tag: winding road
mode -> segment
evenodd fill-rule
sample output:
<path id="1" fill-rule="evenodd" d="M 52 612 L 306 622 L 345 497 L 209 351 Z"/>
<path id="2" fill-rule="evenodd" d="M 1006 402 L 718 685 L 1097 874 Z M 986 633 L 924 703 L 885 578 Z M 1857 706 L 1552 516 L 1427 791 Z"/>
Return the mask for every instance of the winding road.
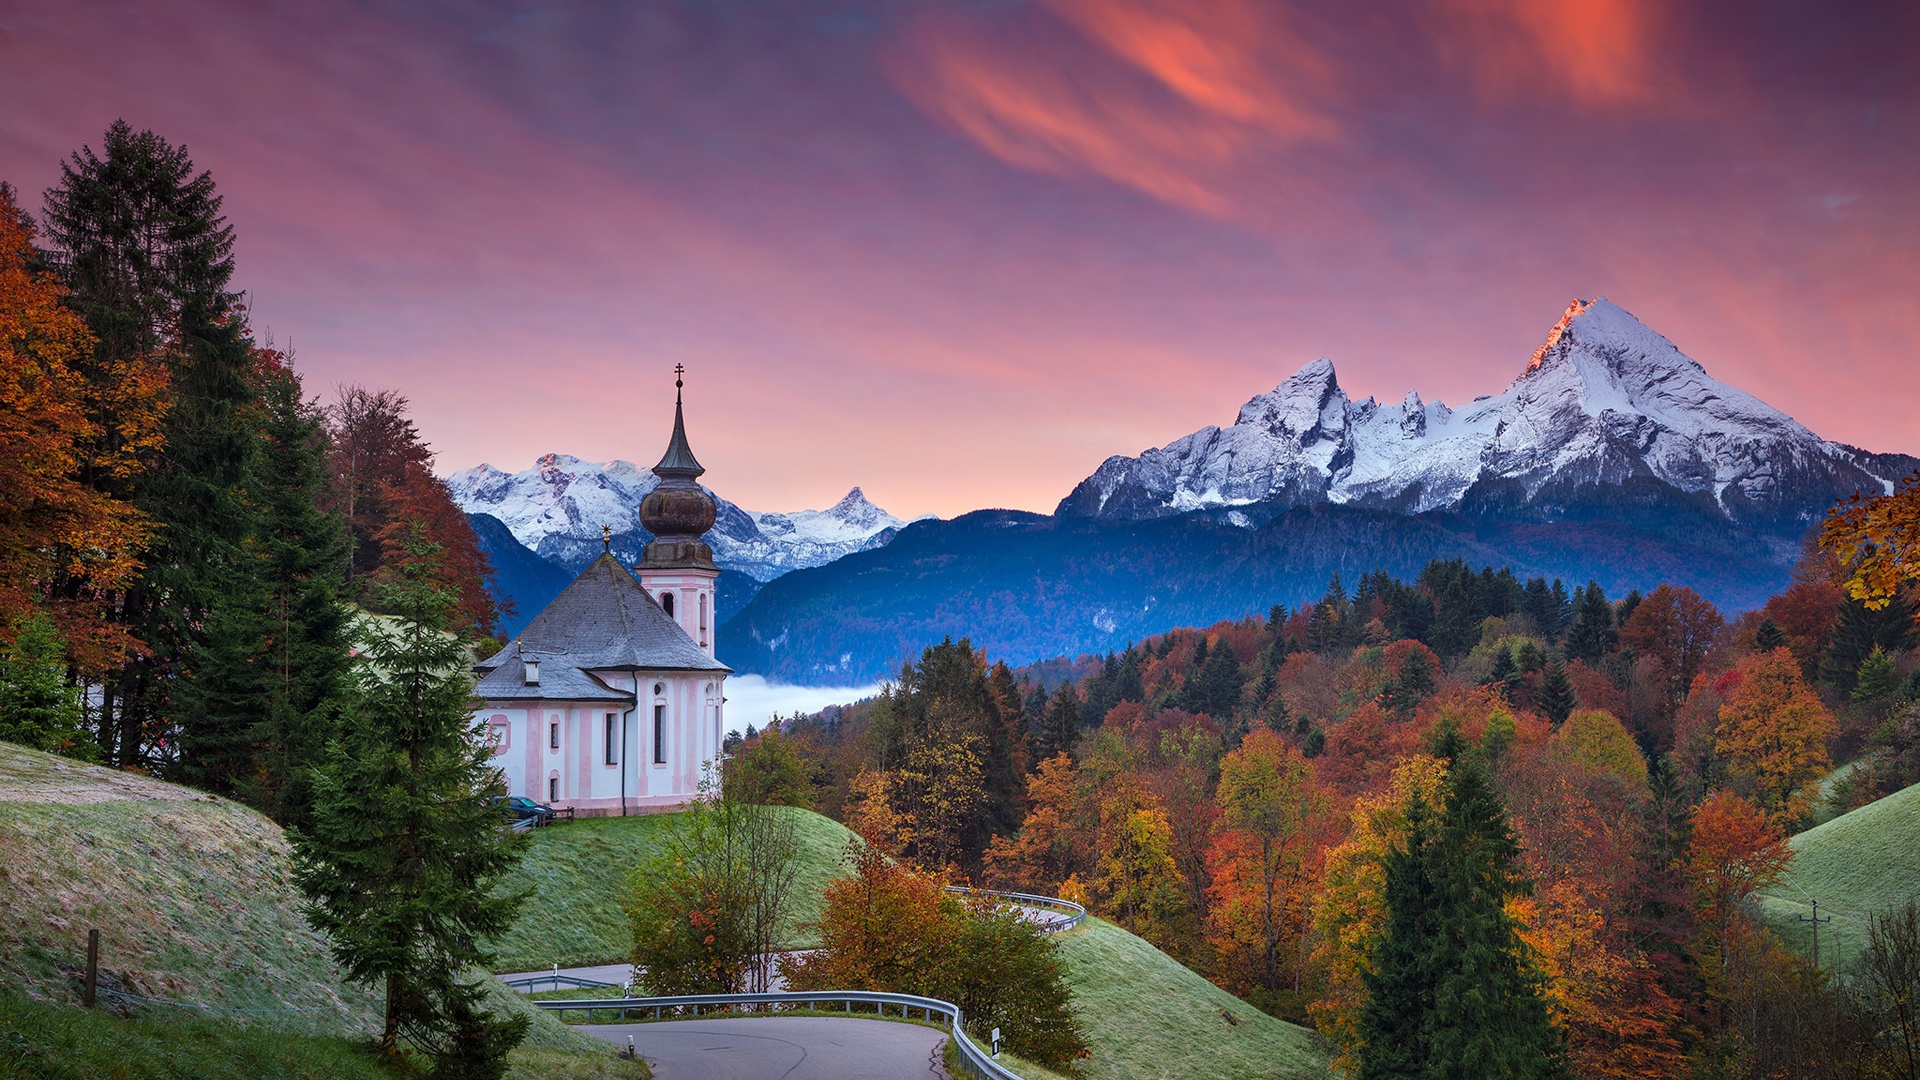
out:
<path id="1" fill-rule="evenodd" d="M 659 1023 L 578 1026 L 577 1030 L 624 1048 L 630 1040 L 659 1080 L 907 1080 L 917 1077 L 947 1079 L 941 1053 L 947 1034 L 934 1027 L 891 1021 L 818 1017 L 744 1017 Z"/>

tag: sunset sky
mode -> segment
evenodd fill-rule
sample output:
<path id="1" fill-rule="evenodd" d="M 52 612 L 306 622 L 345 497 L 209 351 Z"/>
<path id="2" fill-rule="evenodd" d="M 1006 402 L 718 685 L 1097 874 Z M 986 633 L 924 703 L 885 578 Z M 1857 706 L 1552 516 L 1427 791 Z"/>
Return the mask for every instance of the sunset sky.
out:
<path id="1" fill-rule="evenodd" d="M 185 144 L 223 190 L 257 327 L 292 345 L 313 392 L 350 380 L 404 391 L 445 472 L 483 462 L 518 470 L 547 450 L 652 464 L 667 438 L 673 364 L 687 364 L 689 433 L 715 490 L 752 509 L 825 507 L 856 483 L 895 514 L 951 514 L 990 505 L 1046 510 L 1100 462 L 1220 422 L 1314 356 L 1331 357 L 1349 394 L 1459 402 L 1506 387 L 1572 297 L 1607 296 L 1667 335 L 1718 378 L 1753 392 L 1830 439 L 1920 454 L 1920 4 L 1653 0 L 1430 0 L 1389 3 L 1091 0 L 1021 2 L 257 3 L 0 0 L 0 172 L 36 210 L 62 159 L 119 117 Z"/>

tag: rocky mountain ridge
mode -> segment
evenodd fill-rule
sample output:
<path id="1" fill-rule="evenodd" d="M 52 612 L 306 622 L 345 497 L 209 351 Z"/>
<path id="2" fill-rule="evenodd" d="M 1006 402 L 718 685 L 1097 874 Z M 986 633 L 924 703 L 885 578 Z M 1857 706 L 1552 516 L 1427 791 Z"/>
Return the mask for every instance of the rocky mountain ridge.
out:
<path id="1" fill-rule="evenodd" d="M 1134 521 L 1207 509 L 1225 510 L 1235 524 L 1250 525 L 1294 506 L 1328 503 L 1419 513 L 1439 510 L 1529 512 L 1545 521 L 1584 514 L 1564 504 L 1593 502 L 1576 494 L 1633 483 L 1667 489 L 1668 497 L 1711 506 L 1729 522 L 1790 543 L 1821 515 L 1834 497 L 1858 490 L 1881 492 L 1916 465 L 1912 457 L 1871 453 L 1824 439 L 1752 395 L 1714 379 L 1695 361 L 1619 306 L 1603 299 L 1573 302 L 1507 390 L 1458 408 L 1423 401 L 1416 390 L 1394 405 L 1351 400 L 1339 385 L 1332 362 L 1319 358 L 1242 407 L 1230 428 L 1208 427 L 1136 457 L 1111 457 L 1058 504 L 1059 515 Z"/>
<path id="2" fill-rule="evenodd" d="M 639 503 L 658 482 L 651 472 L 626 461 L 592 462 L 551 452 L 538 458 L 532 468 L 515 473 L 484 464 L 454 474 L 445 481 L 457 504 L 468 514 L 484 514 L 498 519 L 521 545 L 548 560 L 576 573 L 603 550 L 602 525 L 612 527 L 614 550 L 631 563 L 650 538 L 636 520 Z M 706 538 L 719 565 L 765 582 L 795 569 L 819 566 L 847 554 L 886 544 L 906 522 L 870 502 L 857 486 L 831 508 L 780 513 L 748 511 L 714 493 L 719 518 Z"/>

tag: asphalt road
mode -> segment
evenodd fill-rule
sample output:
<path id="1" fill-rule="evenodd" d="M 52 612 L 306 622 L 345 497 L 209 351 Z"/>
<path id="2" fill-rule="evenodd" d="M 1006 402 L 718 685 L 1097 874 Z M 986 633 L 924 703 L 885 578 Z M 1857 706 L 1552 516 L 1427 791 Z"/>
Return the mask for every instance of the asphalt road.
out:
<path id="1" fill-rule="evenodd" d="M 941 1057 L 946 1034 L 936 1028 L 888 1021 L 818 1017 L 746 1017 L 740 1018 L 615 1025 L 581 1025 L 577 1030 L 625 1048 L 630 1037 L 659 1080 L 911 1080 L 917 1078 L 948 1080 Z"/>

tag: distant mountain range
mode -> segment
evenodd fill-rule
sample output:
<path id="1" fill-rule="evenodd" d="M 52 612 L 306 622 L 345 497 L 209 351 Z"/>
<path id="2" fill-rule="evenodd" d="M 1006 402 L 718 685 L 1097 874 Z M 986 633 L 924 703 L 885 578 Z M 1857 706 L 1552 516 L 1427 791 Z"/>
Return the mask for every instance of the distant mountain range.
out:
<path id="1" fill-rule="evenodd" d="M 621 460 L 597 464 L 561 454 L 546 454 L 527 470 L 513 474 L 486 464 L 454 474 L 445 481 L 456 503 L 466 512 L 494 566 L 496 598 L 510 599 L 517 611 L 503 623 L 510 635 L 534 615 L 604 548 L 602 525 L 612 529 L 612 549 L 631 565 L 651 536 L 638 524 L 637 506 L 658 482 L 651 472 Z M 715 494 L 719 518 L 706 538 L 723 573 L 717 585 L 716 615 L 722 622 L 746 603 L 763 584 L 791 570 L 824 565 L 844 555 L 886 544 L 907 523 L 872 504 L 857 486 L 830 509 L 784 513 L 748 511 Z"/>
<path id="2" fill-rule="evenodd" d="M 1920 461 L 1822 440 L 1791 417 L 1724 383 L 1620 307 L 1603 299 L 1572 303 L 1506 391 L 1454 409 L 1411 393 L 1397 406 L 1348 399 L 1329 361 L 1317 360 L 1242 407 L 1233 426 L 1204 429 L 1135 457 L 1112 457 L 1061 501 L 1053 516 L 990 511 L 910 525 L 890 541 L 772 581 L 718 631 L 723 657 L 737 668 L 797 682 L 842 682 L 891 675 L 899 661 L 945 635 L 964 636 L 1011 663 L 1113 648 L 1176 625 L 1200 624 L 1318 596 L 1333 571 L 1352 580 L 1377 567 L 1408 578 L 1431 558 L 1455 558 L 1581 582 L 1594 577 L 1613 594 L 1666 582 L 1690 585 L 1731 610 L 1751 608 L 1782 586 L 1800 539 L 1834 501 L 1856 491 L 1882 493 Z"/>

